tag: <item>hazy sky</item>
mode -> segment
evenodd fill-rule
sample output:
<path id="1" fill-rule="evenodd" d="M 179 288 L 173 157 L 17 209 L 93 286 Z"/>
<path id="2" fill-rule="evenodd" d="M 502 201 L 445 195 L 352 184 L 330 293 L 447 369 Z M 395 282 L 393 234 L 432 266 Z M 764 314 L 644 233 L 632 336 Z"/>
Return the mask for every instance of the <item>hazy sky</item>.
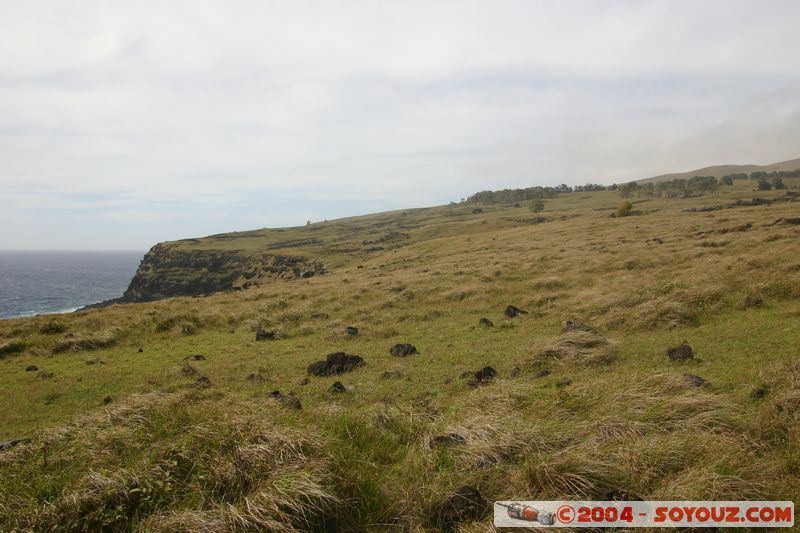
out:
<path id="1" fill-rule="evenodd" d="M 409 207 L 447 203 L 483 189 L 592 182 L 610 183 L 720 163 L 766 163 L 800 157 L 800 1 L 498 1 L 226 2 L 66 1 L 0 1 L 0 249 L 145 249 L 159 241 Z"/>

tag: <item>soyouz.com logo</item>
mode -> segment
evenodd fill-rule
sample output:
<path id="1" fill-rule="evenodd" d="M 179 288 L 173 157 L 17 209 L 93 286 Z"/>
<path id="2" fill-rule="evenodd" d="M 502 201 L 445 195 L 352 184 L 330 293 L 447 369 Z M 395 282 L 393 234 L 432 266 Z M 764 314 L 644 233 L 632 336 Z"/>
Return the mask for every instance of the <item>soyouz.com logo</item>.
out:
<path id="1" fill-rule="evenodd" d="M 499 501 L 494 503 L 494 525 L 498 527 L 569 527 L 573 528 L 622 527 L 749 527 L 794 527 L 794 503 L 790 501 Z"/>

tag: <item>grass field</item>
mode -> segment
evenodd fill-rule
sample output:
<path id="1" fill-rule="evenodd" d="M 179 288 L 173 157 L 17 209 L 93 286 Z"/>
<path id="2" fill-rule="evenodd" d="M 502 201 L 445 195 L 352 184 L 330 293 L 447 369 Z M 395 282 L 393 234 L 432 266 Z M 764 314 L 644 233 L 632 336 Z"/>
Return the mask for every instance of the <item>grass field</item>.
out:
<path id="1" fill-rule="evenodd" d="M 308 279 L 275 282 L 240 291 L 116 306 L 72 314 L 0 321 L 0 440 L 32 439 L 0 452 L 0 530 L 89 531 L 421 530 L 441 526 L 467 531 L 492 530 L 489 514 L 455 524 L 434 523 L 430 509 L 464 485 L 475 486 L 487 501 L 510 499 L 759 499 L 800 501 L 800 231 L 798 202 L 786 200 L 787 191 L 755 192 L 747 179 L 703 197 L 677 200 L 634 198 L 634 215 L 612 218 L 621 198 L 614 192 L 574 193 L 546 201 L 544 212 L 532 214 L 527 205 L 457 205 L 393 212 L 282 230 L 265 230 L 175 243 L 178 248 L 259 254 L 269 249 L 322 261 L 328 273 Z M 336 350 L 363 356 L 365 366 L 335 377 L 308 376 L 306 367 Z M 492 365 L 499 375 L 485 385 L 472 383 L 461 374 Z M 693 360 L 671 362 L 666 350 L 685 342 L 693 348 Z M 388 352 L 395 343 L 413 343 L 421 354 L 398 359 Z M 565 319 L 590 324 L 597 332 L 561 332 Z M 258 327 L 278 332 L 278 340 L 255 341 Z M 530 312 L 514 318 L 502 316 L 507 304 Z M 746 205 L 754 197 L 781 200 L 765 205 Z M 327 392 L 337 379 L 347 388 L 344 393 Z M 342 333 L 346 325 L 360 328 L 354 339 Z M 204 354 L 205 360 L 183 361 L 191 354 Z M 800 180 L 786 179 L 792 193 Z M 482 316 L 495 326 L 478 327 Z"/>

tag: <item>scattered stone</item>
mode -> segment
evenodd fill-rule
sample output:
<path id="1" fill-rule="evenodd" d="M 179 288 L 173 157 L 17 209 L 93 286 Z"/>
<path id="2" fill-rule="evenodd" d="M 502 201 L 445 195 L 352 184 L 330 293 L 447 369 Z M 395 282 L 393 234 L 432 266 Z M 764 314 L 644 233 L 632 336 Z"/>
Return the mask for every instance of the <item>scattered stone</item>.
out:
<path id="1" fill-rule="evenodd" d="M 348 326 L 344 328 L 344 333 L 349 336 L 352 337 L 358 336 L 359 332 L 359 329 L 355 327 L 351 326 Z"/>
<path id="2" fill-rule="evenodd" d="M 390 355 L 397 357 L 405 357 L 410 355 L 419 354 L 415 346 L 405 343 L 396 344 L 390 348 Z"/>
<path id="3" fill-rule="evenodd" d="M 137 353 L 142 353 L 144 352 L 143 348 L 139 347 L 141 348 L 139 348 Z"/>
<path id="4" fill-rule="evenodd" d="M 19 439 L 13 439 L 8 441 L 0 442 L 0 451 L 8 450 L 22 444 L 28 443 L 32 439 L 26 438 Z"/>
<path id="5" fill-rule="evenodd" d="M 212 382 L 211 381 L 208 377 L 202 376 L 196 380 L 195 385 L 200 388 L 207 388 L 212 386 Z"/>
<path id="6" fill-rule="evenodd" d="M 562 388 L 567 386 L 571 384 L 572 380 L 569 378 L 562 378 L 555 383 L 556 388 Z"/>
<path id="7" fill-rule="evenodd" d="M 431 443 L 431 448 L 435 448 L 435 447 L 440 445 L 444 446 L 457 445 L 461 445 L 466 443 L 466 438 L 459 434 L 454 432 L 450 432 L 442 435 L 438 435 L 432 438 Z"/>
<path id="8" fill-rule="evenodd" d="M 38 367 L 35 365 L 30 365 L 25 368 L 26 373 L 27 372 L 34 372 L 38 371 Z"/>
<path id="9" fill-rule="evenodd" d="M 337 394 L 346 392 L 346 388 L 340 381 L 336 381 L 329 387 L 328 392 L 331 393 Z"/>
<path id="10" fill-rule="evenodd" d="M 710 383 L 702 377 L 696 375 L 685 373 L 683 376 L 686 382 L 690 385 L 694 387 L 706 387 L 710 386 Z"/>
<path id="11" fill-rule="evenodd" d="M 276 337 L 275 332 L 265 330 L 259 327 L 256 331 L 256 341 L 269 340 L 275 340 Z"/>
<path id="12" fill-rule="evenodd" d="M 390 371 L 385 371 L 380 375 L 380 379 L 385 380 L 402 379 L 406 376 L 403 372 L 396 370 L 392 370 Z"/>
<path id="13" fill-rule="evenodd" d="M 528 312 L 520 309 L 512 305 L 508 305 L 504 312 L 504 315 L 509 318 L 513 318 L 519 315 L 524 314 L 528 314 Z"/>
<path id="14" fill-rule="evenodd" d="M 691 359 L 693 359 L 694 355 L 692 348 L 686 343 L 679 344 L 679 346 L 671 348 L 667 350 L 667 354 L 670 360 L 675 361 L 685 361 Z"/>
<path id="15" fill-rule="evenodd" d="M 537 372 L 534 376 L 534 378 L 542 378 L 547 376 L 551 374 L 550 370 L 545 368 Z"/>
<path id="16" fill-rule="evenodd" d="M 434 526 L 444 529 L 451 529 L 458 523 L 470 520 L 478 520 L 482 518 L 486 512 L 488 507 L 487 503 L 478 490 L 471 486 L 465 485 L 457 490 L 455 494 L 452 495 L 433 507 L 430 514 L 430 520 Z"/>
<path id="17" fill-rule="evenodd" d="M 202 354 L 195 354 L 184 357 L 183 361 L 205 361 L 207 357 Z"/>
<path id="18" fill-rule="evenodd" d="M 270 397 L 274 399 L 284 407 L 286 408 L 298 410 L 302 409 L 302 405 L 299 399 L 292 394 L 288 396 L 284 396 L 279 390 L 275 390 L 270 393 Z"/>
<path id="19" fill-rule="evenodd" d="M 318 361 L 309 365 L 307 370 L 310 375 L 321 376 L 338 375 L 347 372 L 364 365 L 364 359 L 356 355 L 349 355 L 343 352 L 329 353 L 325 361 Z"/>
<path id="20" fill-rule="evenodd" d="M 493 327 L 494 325 L 492 321 L 487 318 L 483 317 L 485 318 L 480 318 L 479 322 L 479 326 L 482 327 Z"/>
<path id="21" fill-rule="evenodd" d="M 248 382 L 255 383 L 263 383 L 265 380 L 264 376 L 259 373 L 251 373 L 246 378 Z"/>
<path id="22" fill-rule="evenodd" d="M 310 383 L 310 379 L 308 378 L 304 378 L 300 383 L 301 386 L 304 386 L 309 384 Z"/>
<path id="23" fill-rule="evenodd" d="M 752 390 L 750 395 L 752 399 L 761 399 L 765 397 L 768 393 L 769 392 L 769 388 L 765 386 L 761 386 L 763 387 L 759 387 Z"/>
<path id="24" fill-rule="evenodd" d="M 283 398 L 280 403 L 284 407 L 288 409 L 298 410 L 302 410 L 302 405 L 300 400 L 294 396 L 289 396 Z"/>
<path id="25" fill-rule="evenodd" d="M 106 405 L 110 404 L 113 400 L 111 396 L 105 396 L 103 400 L 103 404 Z"/>
<path id="26" fill-rule="evenodd" d="M 481 382 L 487 382 L 493 380 L 498 374 L 496 370 L 492 366 L 488 366 L 474 373 L 474 377 L 476 381 Z"/>
<path id="27" fill-rule="evenodd" d="M 596 329 L 586 324 L 577 321 L 569 320 L 565 320 L 562 324 L 562 333 L 573 331 L 584 331 L 592 333 L 597 333 Z"/>
<path id="28" fill-rule="evenodd" d="M 323 360 L 315 362 L 308 366 L 307 371 L 310 375 L 319 376 L 325 376 L 329 375 L 329 366 L 327 362 Z"/>
<path id="29" fill-rule="evenodd" d="M 45 371 L 42 371 L 37 374 L 37 378 L 43 380 L 50 379 L 55 376 L 54 375 L 53 373 Z"/>

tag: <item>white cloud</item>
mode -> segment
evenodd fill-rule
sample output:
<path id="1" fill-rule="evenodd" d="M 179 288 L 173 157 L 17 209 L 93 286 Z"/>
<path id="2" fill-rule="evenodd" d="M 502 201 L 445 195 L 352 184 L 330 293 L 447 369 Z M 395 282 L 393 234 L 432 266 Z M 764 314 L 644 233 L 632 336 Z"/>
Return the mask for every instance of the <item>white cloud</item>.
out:
<path id="1" fill-rule="evenodd" d="M 23 234 L 38 235 L 43 248 L 69 238 L 67 231 L 78 231 L 98 247 L 109 246 L 110 231 L 93 229 L 105 223 L 127 235 L 126 224 L 137 224 L 137 213 L 157 213 L 126 242 L 135 247 L 178 236 L 242 229 L 261 219 L 266 224 L 302 223 L 313 215 L 330 218 L 355 211 L 445 202 L 481 189 L 523 185 L 620 180 L 722 162 L 764 162 L 795 157 L 800 138 L 800 63 L 795 45 L 798 2 L 713 1 L 590 2 L 583 1 L 449 2 L 57 2 L 8 0 L 0 4 L 0 199 L 6 206 L 3 221 L 25 229 L 0 236 L 0 248 L 24 246 Z M 72 222 L 41 230 L 55 215 Z M 31 220 L 31 209 L 45 214 Z"/>

